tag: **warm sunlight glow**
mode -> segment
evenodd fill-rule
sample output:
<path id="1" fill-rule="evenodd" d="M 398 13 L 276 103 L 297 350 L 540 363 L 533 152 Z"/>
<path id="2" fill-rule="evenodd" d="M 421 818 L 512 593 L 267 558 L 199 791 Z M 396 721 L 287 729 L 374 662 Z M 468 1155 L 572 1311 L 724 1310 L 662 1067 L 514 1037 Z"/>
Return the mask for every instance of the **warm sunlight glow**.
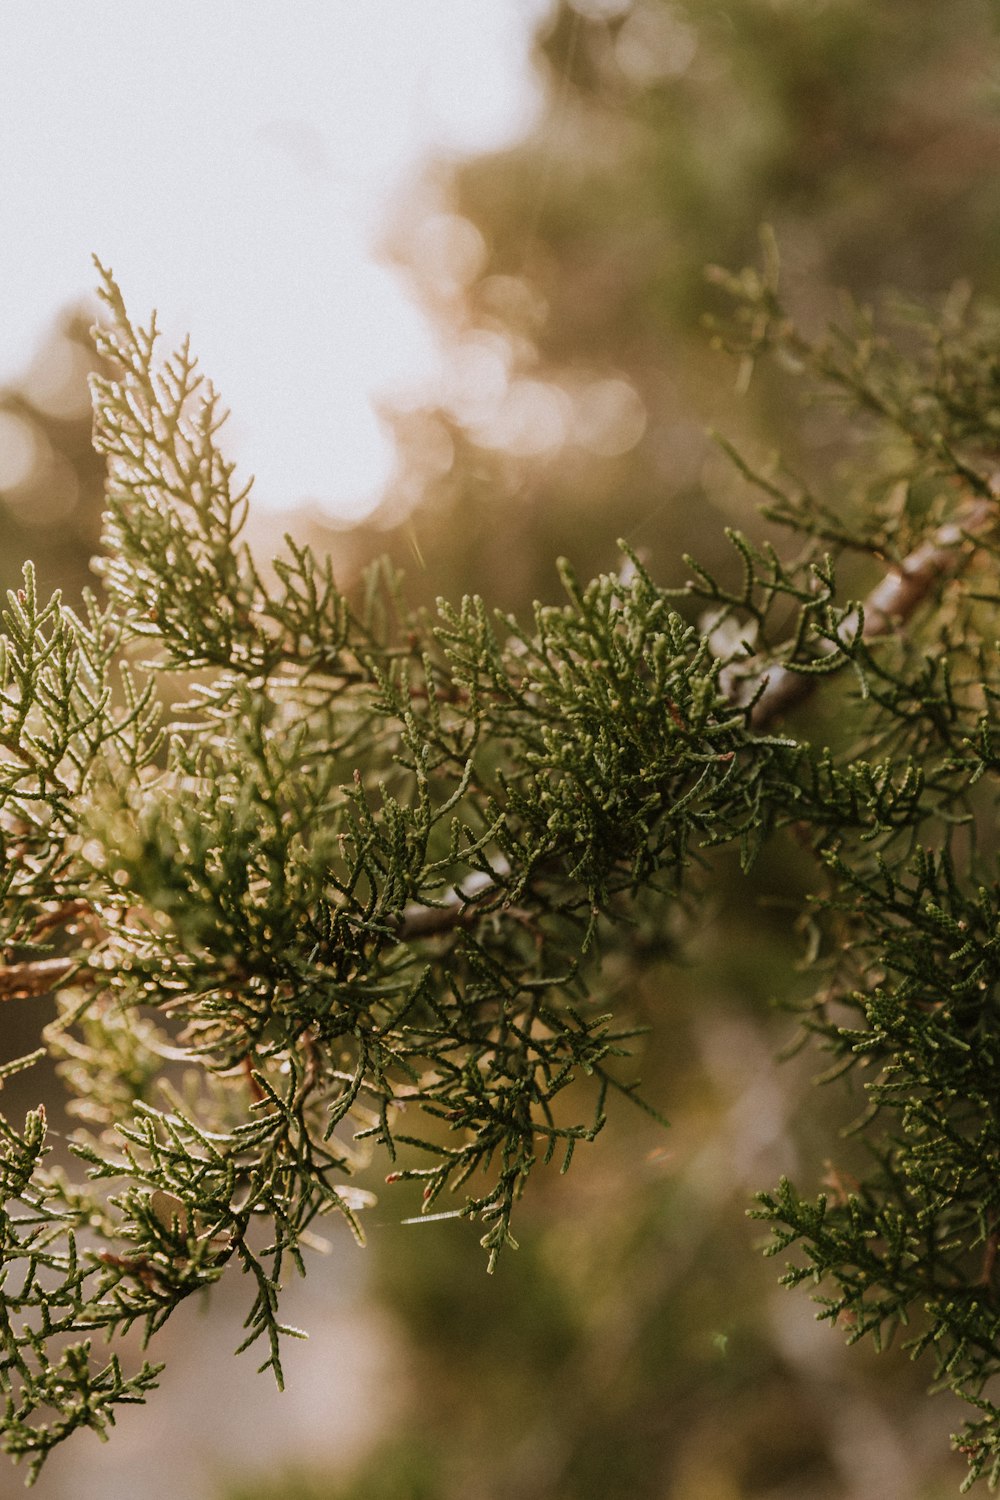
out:
<path id="1" fill-rule="evenodd" d="M 528 63 L 531 32 L 547 0 L 304 0 L 281 6 L 223 0 L 181 0 L 137 6 L 127 0 L 12 0 L 4 12 L 5 82 L 0 104 L 0 187 L 5 209 L 4 275 L 0 283 L 0 381 L 19 382 L 58 310 L 85 297 L 93 284 L 92 251 L 113 268 L 136 317 L 156 306 L 169 340 L 191 331 L 195 350 L 233 411 L 228 444 L 245 471 L 257 474 L 256 503 L 275 510 L 306 501 L 343 518 L 359 518 L 375 506 L 393 469 L 393 448 L 375 410 L 379 394 L 437 380 L 440 357 L 431 329 L 392 270 L 378 263 L 374 247 L 388 212 L 429 153 L 464 154 L 496 148 L 528 129 L 540 106 L 541 82 Z M 421 254 L 442 256 L 439 274 L 452 292 L 479 270 L 486 250 L 472 226 L 456 235 L 446 216 L 424 227 Z"/>

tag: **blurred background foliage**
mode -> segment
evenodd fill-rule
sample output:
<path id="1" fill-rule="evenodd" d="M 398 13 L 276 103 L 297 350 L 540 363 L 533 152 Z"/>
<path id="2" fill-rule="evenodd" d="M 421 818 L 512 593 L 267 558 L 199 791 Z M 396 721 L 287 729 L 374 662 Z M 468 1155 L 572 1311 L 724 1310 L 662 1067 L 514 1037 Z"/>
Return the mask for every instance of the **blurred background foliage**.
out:
<path id="1" fill-rule="evenodd" d="M 787 381 L 762 370 L 743 400 L 734 399 L 735 371 L 705 337 L 704 316 L 723 307 L 704 277 L 708 263 L 737 267 L 757 259 L 760 225 L 773 225 L 782 257 L 782 291 L 791 312 L 812 333 L 842 313 L 841 288 L 864 301 L 893 287 L 915 296 L 940 294 L 960 277 L 991 293 L 1000 275 L 994 9 L 986 0 L 909 0 L 698 0 L 683 7 L 664 0 L 581 0 L 556 6 L 538 41 L 539 61 L 549 73 L 548 112 L 533 136 L 513 150 L 455 167 L 440 162 L 402 205 L 385 246 L 435 320 L 450 356 L 449 374 L 437 400 L 417 392 L 404 410 L 389 412 L 399 443 L 399 476 L 378 521 L 410 574 L 426 571 L 431 596 L 449 578 L 505 604 L 554 595 L 553 556 L 566 552 L 584 574 L 609 566 L 621 535 L 673 570 L 689 546 L 721 549 L 719 522 L 746 521 L 746 490 L 705 433 L 716 426 L 755 455 L 777 446 L 809 477 L 835 470 L 851 437 L 827 409 L 797 410 Z M 348 544 L 365 552 L 374 544 L 365 527 Z"/>
<path id="2" fill-rule="evenodd" d="M 91 318 L 81 310 L 68 312 L 58 320 L 18 387 L 0 392 L 0 583 L 3 592 L 20 584 L 22 563 L 29 556 L 37 561 L 45 589 L 61 588 L 74 601 L 91 579 L 89 563 L 99 540 L 104 468 L 91 443 L 92 421 L 87 376 L 97 363 L 90 335 Z"/>
<path id="3" fill-rule="evenodd" d="M 759 225 L 772 224 L 782 256 L 784 298 L 810 332 L 840 314 L 842 288 L 864 302 L 894 289 L 934 300 L 962 278 L 987 295 L 1000 291 L 1000 151 L 996 9 L 984 0 L 641 0 L 562 0 L 539 27 L 537 62 L 548 74 L 548 111 L 532 136 L 504 153 L 467 162 L 435 162 L 400 206 L 384 247 L 434 320 L 449 357 L 442 389 L 399 396 L 384 413 L 398 438 L 398 474 L 375 520 L 350 532 L 302 515 L 292 529 L 332 552 L 346 581 L 381 550 L 403 565 L 416 598 L 481 591 L 491 603 L 522 612 L 557 593 L 554 558 L 565 553 L 583 575 L 615 566 L 617 536 L 644 550 L 658 579 L 680 583 L 685 550 L 725 572 L 724 525 L 760 529 L 746 485 L 705 433 L 716 426 L 754 460 L 777 449 L 833 503 L 858 452 L 858 431 L 838 413 L 798 397 L 795 371 L 757 370 L 745 392 L 703 325 L 720 307 L 704 266 L 756 260 Z M 690 1500 L 928 1500 L 955 1493 L 966 1465 L 947 1451 L 955 1411 L 922 1397 L 928 1374 L 897 1353 L 848 1352 L 802 1296 L 781 1292 L 744 1215 L 751 1193 L 787 1171 L 807 1187 L 850 1165 L 850 1143 L 830 1147 L 863 1100 L 813 1088 L 816 1052 L 775 1062 L 795 1023 L 782 1008 L 809 993 L 793 918 L 807 873 L 787 847 L 763 860 L 749 888 L 724 858 L 713 869 L 712 897 L 666 935 L 656 911 L 643 912 L 629 948 L 607 954 L 607 999 L 651 1030 L 641 1049 L 645 1094 L 671 1118 L 669 1132 L 622 1103 L 597 1145 L 579 1153 L 568 1177 L 540 1176 L 520 1211 L 520 1249 L 488 1280 L 472 1232 L 458 1223 L 398 1226 L 415 1205 L 385 1188 L 370 1231 L 368 1297 L 391 1318 L 399 1382 L 381 1435 L 346 1474 L 331 1453 L 296 1469 L 256 1469 L 220 1480 L 219 1500 Z M 78 591 L 97 538 L 100 482 L 80 380 L 90 356 L 83 318 L 67 317 L 20 389 L 0 396 L 2 584 L 16 584 L 22 556 L 36 557 L 44 583 Z"/>

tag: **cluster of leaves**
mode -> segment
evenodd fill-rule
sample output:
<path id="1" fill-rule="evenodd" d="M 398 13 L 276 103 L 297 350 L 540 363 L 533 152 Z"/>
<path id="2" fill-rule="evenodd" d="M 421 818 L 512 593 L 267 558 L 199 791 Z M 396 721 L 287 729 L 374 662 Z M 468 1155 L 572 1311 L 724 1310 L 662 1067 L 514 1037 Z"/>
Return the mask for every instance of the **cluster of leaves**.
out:
<path id="1" fill-rule="evenodd" d="M 989 1385 L 1000 1369 L 996 1271 L 999 1144 L 996 1114 L 998 931 L 1000 900 L 995 832 L 996 716 L 1000 688 L 994 618 L 998 553 L 993 453 L 998 387 L 994 309 L 975 307 L 958 291 L 936 319 L 902 310 L 905 358 L 866 312 L 852 311 L 852 324 L 814 345 L 792 325 L 779 302 L 774 261 L 768 270 L 721 278 L 738 297 L 740 316 L 725 338 L 749 362 L 770 351 L 799 370 L 809 368 L 854 410 L 870 414 L 880 450 L 855 506 L 827 504 L 784 474 L 744 472 L 768 495 L 764 513 L 804 538 L 806 549 L 831 545 L 892 563 L 900 612 L 889 633 L 865 631 L 863 608 L 846 617 L 854 635 L 849 643 L 834 620 L 825 670 L 850 657 L 861 689 L 858 747 L 880 761 L 873 788 L 909 794 L 859 839 L 834 825 L 815 845 L 828 881 L 806 918 L 823 983 L 804 1020 L 835 1056 L 830 1078 L 861 1069 L 867 1101 L 857 1125 L 870 1165 L 858 1173 L 832 1168 L 828 1193 L 811 1202 L 785 1181 L 775 1194 L 761 1194 L 757 1215 L 774 1225 L 773 1255 L 795 1244 L 806 1252 L 784 1279 L 820 1283 L 820 1315 L 844 1326 L 851 1342 L 869 1335 L 880 1348 L 904 1325 L 912 1357 L 933 1350 L 936 1385 L 962 1396 L 979 1414 L 955 1440 L 970 1462 L 969 1482 L 1000 1479 L 1000 1414 Z M 939 570 L 932 608 L 921 583 L 907 593 L 931 557 Z"/>
<path id="2" fill-rule="evenodd" d="M 328 566 L 292 544 L 266 581 L 239 539 L 247 501 L 217 443 L 220 410 L 186 349 L 158 366 L 155 328 L 135 329 L 109 276 L 104 281 L 111 322 L 97 337 L 115 376 L 95 382 L 96 444 L 108 461 L 103 613 L 91 599 L 85 621 L 55 601 L 39 610 L 30 571 L 6 613 L 5 931 L 9 959 L 0 983 L 11 1001 L 58 987 L 59 1019 L 48 1033 L 80 1118 L 69 1149 L 88 1169 L 84 1187 L 47 1163 L 43 1113 L 6 1138 L 3 1371 L 9 1448 L 38 1466 L 52 1446 L 81 1424 L 101 1430 L 155 1381 L 154 1366 L 128 1376 L 116 1357 L 98 1370 L 79 1335 L 99 1331 L 116 1343 L 137 1323 L 148 1341 L 183 1298 L 239 1263 L 255 1285 L 246 1343 L 265 1341 L 268 1367 L 281 1379 L 278 1298 L 286 1264 L 301 1265 L 316 1219 L 335 1212 L 360 1236 L 360 1195 L 346 1181 L 366 1149 L 383 1147 L 398 1178 L 416 1178 L 429 1211 L 444 1191 L 481 1181 L 458 1212 L 481 1217 L 491 1266 L 510 1237 L 511 1211 L 536 1160 L 562 1160 L 603 1125 L 607 1089 L 633 1090 L 613 1070 L 630 1032 L 596 1011 L 579 964 L 605 911 L 651 881 L 679 882 L 692 838 L 707 837 L 758 776 L 743 720 L 719 689 L 720 664 L 642 570 L 580 589 L 567 573 L 568 604 L 539 612 L 533 632 L 489 619 L 478 600 L 431 620 L 405 615 L 393 578 L 376 568 L 357 607 L 338 592 Z M 579 1074 L 593 1080 L 585 1118 L 562 1101 Z"/>
<path id="3" fill-rule="evenodd" d="M 827 1307 L 859 1336 L 920 1314 L 918 1345 L 937 1344 L 951 1385 L 977 1403 L 997 1361 L 991 1282 L 996 1219 L 990 1092 L 996 886 L 986 832 L 996 690 L 980 628 L 989 600 L 964 581 L 995 554 L 981 516 L 964 526 L 966 496 L 987 497 L 971 412 L 990 390 L 985 339 L 961 370 L 940 351 L 929 370 L 882 355 L 839 361 L 791 330 L 765 277 L 740 282 L 739 352 L 753 358 L 776 341 L 885 422 L 908 445 L 909 466 L 852 534 L 831 532 L 830 509 L 763 476 L 775 518 L 803 535 L 797 558 L 733 537 L 743 580 L 720 582 L 697 568 L 678 602 L 637 560 L 583 588 L 564 567 L 565 605 L 537 609 L 530 629 L 471 600 L 410 616 L 385 568 L 371 571 L 359 604 L 340 594 L 328 565 L 292 543 L 265 577 L 240 539 L 247 501 L 216 438 L 222 414 L 187 349 L 158 366 L 155 328 L 136 329 L 106 274 L 109 324 L 97 337 L 114 376 L 95 382 L 96 443 L 109 462 L 103 574 L 108 603 L 79 618 L 56 601 L 40 610 L 30 571 L 6 613 L 0 817 L 4 840 L 6 999 L 59 989 L 59 1020 L 48 1030 L 80 1118 L 69 1149 L 88 1172 L 83 1186 L 46 1162 L 44 1111 L 3 1129 L 3 1285 L 0 1374 L 8 1402 L 5 1443 L 36 1470 L 52 1446 L 81 1425 L 101 1431 L 155 1383 L 156 1367 L 95 1362 L 87 1334 L 119 1342 L 137 1324 L 148 1341 L 182 1299 L 238 1264 L 254 1286 L 244 1347 L 262 1341 L 280 1383 L 280 1288 L 288 1264 L 302 1270 L 317 1220 L 336 1213 L 361 1237 L 351 1170 L 375 1146 L 389 1155 L 390 1179 L 416 1179 L 430 1213 L 448 1190 L 469 1193 L 453 1214 L 481 1218 L 490 1266 L 511 1238 L 511 1213 L 531 1171 L 601 1129 L 609 1089 L 637 1095 L 619 1071 L 631 1029 L 596 1005 L 592 956 L 642 891 L 677 898 L 721 844 L 737 845 L 748 870 L 765 838 L 784 828 L 815 851 L 825 886 L 809 916 L 825 986 L 807 1021 L 844 1060 L 873 1067 L 874 1176 L 838 1203 L 807 1204 L 789 1188 L 761 1203 L 783 1244 L 804 1242 L 812 1273 L 842 1288 Z M 908 551 L 931 528 L 935 540 L 918 587 L 870 610 L 839 592 L 830 546 L 906 576 Z M 825 677 L 843 710 L 830 748 L 769 731 L 781 682 L 803 691 Z M 998 1428 L 990 1406 L 966 1443 L 980 1473 Z M 709 612 L 699 629 L 684 617 L 692 600 Z M 920 441 L 931 402 L 937 439 Z"/>

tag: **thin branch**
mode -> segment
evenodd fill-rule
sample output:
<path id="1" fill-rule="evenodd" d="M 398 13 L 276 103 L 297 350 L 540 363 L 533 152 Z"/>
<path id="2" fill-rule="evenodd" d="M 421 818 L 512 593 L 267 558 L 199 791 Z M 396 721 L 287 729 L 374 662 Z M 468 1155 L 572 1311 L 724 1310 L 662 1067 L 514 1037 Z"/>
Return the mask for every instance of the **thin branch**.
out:
<path id="1" fill-rule="evenodd" d="M 438 906 L 414 902 L 406 906 L 399 920 L 397 935 L 400 941 L 409 941 L 450 931 L 458 927 L 472 925 L 480 915 L 483 902 L 499 893 L 500 888 L 496 880 L 482 871 L 472 873 L 462 884 L 454 887 Z M 506 860 L 501 857 L 494 864 L 494 875 L 502 880 L 511 871 Z"/>
<path id="2" fill-rule="evenodd" d="M 959 571 L 975 551 L 976 541 L 997 518 L 997 503 L 981 499 L 969 505 L 961 517 L 938 528 L 936 532 L 887 573 L 866 598 L 861 611 L 847 615 L 840 628 L 843 635 L 853 632 L 863 614 L 862 639 L 867 640 L 883 637 L 905 624 L 925 599 L 936 582 Z M 818 684 L 818 676 L 779 665 L 767 667 L 756 680 L 766 682 L 750 713 L 750 727 L 756 730 L 765 730 L 778 718 L 810 696 Z M 822 648 L 827 655 L 836 650 L 835 643 L 829 642 Z M 742 694 L 746 694 L 746 678 L 741 681 Z"/>
<path id="3" fill-rule="evenodd" d="M 26 961 L 0 968 L 0 1002 L 19 999 L 34 998 L 47 994 L 78 967 L 78 959 L 74 957 L 61 957 Z"/>

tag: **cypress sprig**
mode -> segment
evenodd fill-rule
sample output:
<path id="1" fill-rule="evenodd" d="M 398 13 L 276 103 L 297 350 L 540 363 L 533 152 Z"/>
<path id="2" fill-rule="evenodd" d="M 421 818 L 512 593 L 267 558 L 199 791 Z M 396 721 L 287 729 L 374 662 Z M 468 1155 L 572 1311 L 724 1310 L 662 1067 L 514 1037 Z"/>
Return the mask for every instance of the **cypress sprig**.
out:
<path id="1" fill-rule="evenodd" d="M 781 1249 L 804 1252 L 786 1279 L 820 1281 L 825 1316 L 879 1342 L 905 1324 L 914 1353 L 934 1349 L 940 1379 L 977 1408 L 964 1442 L 974 1476 L 994 1465 L 996 1412 L 982 1394 L 998 1365 L 993 1275 L 1000 1220 L 994 1106 L 998 883 L 987 840 L 998 686 L 989 630 L 996 548 L 976 405 L 994 399 L 985 332 L 931 339 L 918 372 L 878 342 L 808 344 L 783 315 L 772 280 L 744 276 L 731 342 L 745 359 L 781 346 L 888 430 L 896 487 L 870 468 L 870 493 L 842 507 L 742 466 L 766 491 L 771 518 L 798 533 L 797 554 L 732 533 L 733 575 L 719 579 L 693 559 L 684 589 L 661 588 L 637 557 L 586 585 L 562 564 L 564 601 L 521 623 L 472 598 L 413 614 L 388 568 L 373 567 L 357 600 L 340 592 L 329 563 L 293 542 L 265 573 L 241 540 L 248 496 L 219 445 L 222 409 L 187 348 L 160 362 L 155 326 L 136 328 L 109 273 L 101 273 L 109 320 L 97 340 L 112 373 L 95 383 L 96 443 L 109 460 L 102 574 L 108 605 L 39 605 L 32 573 L 9 601 L 0 667 L 0 790 L 6 955 L 0 998 L 21 1002 L 56 988 L 59 1016 L 44 1038 L 70 1090 L 76 1180 L 45 1157 L 43 1110 L 0 1128 L 4 1239 L 0 1369 L 8 1451 L 38 1467 L 53 1445 L 84 1425 L 104 1432 L 120 1404 L 145 1399 L 157 1367 L 126 1374 L 116 1351 L 133 1325 L 152 1341 L 184 1297 L 239 1269 L 249 1285 L 245 1340 L 281 1384 L 281 1285 L 290 1268 L 304 1270 L 316 1222 L 337 1218 L 359 1239 L 364 1198 L 349 1177 L 373 1150 L 386 1155 L 390 1181 L 416 1184 L 422 1212 L 478 1219 L 489 1268 L 514 1240 L 517 1203 L 539 1165 L 569 1162 L 603 1127 L 612 1095 L 643 1103 L 625 1059 L 637 1032 L 601 998 L 600 952 L 626 936 L 635 901 L 676 902 L 704 887 L 716 847 L 735 847 L 745 870 L 785 828 L 815 856 L 816 885 L 806 914 L 822 985 L 803 1022 L 832 1051 L 834 1072 L 863 1071 L 871 1174 L 814 1202 L 786 1184 L 758 1204 Z M 782 720 L 813 691 L 837 707 L 829 743 L 814 744 Z M 899 490 L 900 443 L 907 445 L 909 482 Z"/>

